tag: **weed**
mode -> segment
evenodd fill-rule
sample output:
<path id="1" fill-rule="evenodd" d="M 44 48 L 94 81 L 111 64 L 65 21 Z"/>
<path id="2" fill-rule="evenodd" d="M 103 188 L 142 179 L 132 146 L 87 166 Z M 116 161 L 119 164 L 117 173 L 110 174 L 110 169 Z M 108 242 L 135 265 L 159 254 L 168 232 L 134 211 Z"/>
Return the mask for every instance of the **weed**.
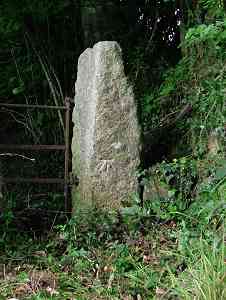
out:
<path id="1" fill-rule="evenodd" d="M 197 243 L 195 248 L 191 249 L 190 254 L 190 261 L 185 271 L 178 276 L 176 276 L 172 273 L 170 273 L 173 287 L 172 290 L 172 295 L 179 297 L 179 299 L 204 299 L 208 300 L 217 299 L 225 299 L 226 295 L 226 290 L 225 285 L 226 281 L 225 274 L 226 269 L 225 260 L 225 247 L 224 240 L 219 242 L 215 238 L 210 245 L 205 239 L 201 238 L 195 242 Z"/>

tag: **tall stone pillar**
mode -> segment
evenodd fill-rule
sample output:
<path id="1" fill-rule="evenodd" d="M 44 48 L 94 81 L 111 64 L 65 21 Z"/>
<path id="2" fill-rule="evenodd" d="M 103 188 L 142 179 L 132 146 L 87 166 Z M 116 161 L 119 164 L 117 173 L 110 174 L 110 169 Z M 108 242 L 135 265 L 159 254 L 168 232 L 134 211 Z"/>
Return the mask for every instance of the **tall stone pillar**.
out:
<path id="1" fill-rule="evenodd" d="M 75 87 L 75 105 L 73 113 L 73 119 L 74 125 L 72 147 L 72 160 L 73 172 L 79 179 L 79 186 L 73 190 L 73 207 L 90 205 L 116 209 L 121 207 L 123 203 L 128 201 L 133 193 L 138 192 L 138 184 L 136 173 L 138 167 L 140 163 L 139 153 L 140 149 L 140 131 L 137 118 L 136 105 L 132 88 L 129 84 L 125 76 L 120 46 L 115 42 L 99 42 L 91 48 L 86 49 L 81 55 L 78 62 L 78 68 L 77 81 Z"/>

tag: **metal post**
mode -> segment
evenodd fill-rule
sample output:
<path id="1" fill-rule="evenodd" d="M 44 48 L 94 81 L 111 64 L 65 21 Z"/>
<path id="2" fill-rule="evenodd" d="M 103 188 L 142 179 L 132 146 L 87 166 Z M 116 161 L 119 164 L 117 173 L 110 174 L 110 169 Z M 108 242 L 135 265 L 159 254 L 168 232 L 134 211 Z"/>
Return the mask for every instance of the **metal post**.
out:
<path id="1" fill-rule="evenodd" d="M 70 208 L 69 197 L 69 163 L 70 149 L 70 145 L 69 141 L 70 137 L 70 100 L 67 96 L 65 99 L 66 112 L 65 113 L 65 176 L 64 194 L 65 200 L 65 211 L 68 212 Z"/>

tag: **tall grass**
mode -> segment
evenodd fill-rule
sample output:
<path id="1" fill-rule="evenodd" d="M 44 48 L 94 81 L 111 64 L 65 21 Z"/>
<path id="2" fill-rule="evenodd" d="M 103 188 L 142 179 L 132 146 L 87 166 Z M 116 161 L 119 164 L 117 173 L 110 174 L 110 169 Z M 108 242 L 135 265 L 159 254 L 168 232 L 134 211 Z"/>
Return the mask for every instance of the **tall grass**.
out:
<path id="1" fill-rule="evenodd" d="M 200 300 L 226 300 L 226 275 L 225 246 L 224 239 L 220 242 L 213 241 L 210 245 L 204 238 L 200 238 L 197 246 L 200 251 L 194 250 L 194 256 L 191 260 L 186 270 L 178 276 L 172 273 L 170 273 L 172 284 L 172 294 L 180 299 L 189 300 L 193 299 Z"/>

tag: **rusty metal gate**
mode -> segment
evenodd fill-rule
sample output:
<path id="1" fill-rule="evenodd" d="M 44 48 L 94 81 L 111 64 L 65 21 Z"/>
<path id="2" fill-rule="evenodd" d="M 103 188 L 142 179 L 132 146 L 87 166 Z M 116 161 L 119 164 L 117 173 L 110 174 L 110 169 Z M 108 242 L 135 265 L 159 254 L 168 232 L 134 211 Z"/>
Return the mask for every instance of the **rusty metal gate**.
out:
<path id="1" fill-rule="evenodd" d="M 35 109 L 40 110 L 60 110 L 65 112 L 65 123 L 64 137 L 65 143 L 61 145 L 41 144 L 26 145 L 22 144 L 0 144 L 0 151 L 4 150 L 11 151 L 18 150 L 41 151 L 46 151 L 44 150 L 53 151 L 64 151 L 64 178 L 32 177 L 34 178 L 14 177 L 2 177 L 1 179 L 3 184 L 12 183 L 23 183 L 46 184 L 57 184 L 63 187 L 65 203 L 64 204 L 65 208 L 65 212 L 70 213 L 71 209 L 71 205 L 69 185 L 70 184 L 69 175 L 70 149 L 70 117 L 71 107 L 70 103 L 71 99 L 67 97 L 66 97 L 64 106 L 35 105 L 25 104 L 16 104 L 0 103 L 0 107 L 15 108 Z"/>

